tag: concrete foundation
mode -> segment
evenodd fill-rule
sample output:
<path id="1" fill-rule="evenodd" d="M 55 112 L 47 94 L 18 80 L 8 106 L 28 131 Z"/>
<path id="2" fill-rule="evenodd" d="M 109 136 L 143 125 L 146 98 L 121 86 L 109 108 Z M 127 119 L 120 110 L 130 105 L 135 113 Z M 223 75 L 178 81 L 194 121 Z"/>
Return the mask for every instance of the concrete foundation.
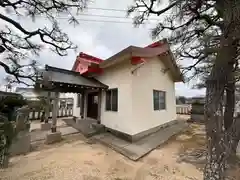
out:
<path id="1" fill-rule="evenodd" d="M 81 124 L 83 120 L 78 118 L 74 119 L 76 120 L 73 119 L 77 125 Z"/>
<path id="2" fill-rule="evenodd" d="M 18 155 L 28 153 L 30 151 L 31 147 L 31 137 L 29 132 L 19 132 L 18 137 L 17 135 L 16 141 L 15 139 L 11 147 L 10 148 L 10 155 L 15 156 L 13 155 Z"/>
<path id="3" fill-rule="evenodd" d="M 51 124 L 49 123 L 42 123 L 41 126 L 41 130 L 43 131 L 47 131 L 51 129 Z"/>
<path id="4" fill-rule="evenodd" d="M 72 121 L 74 120 L 69 118 L 67 119 L 63 119 L 63 120 L 67 125 L 72 127 L 76 129 L 84 135 L 84 136 L 89 138 L 90 137 L 99 133 L 103 132 L 105 130 L 104 125 L 97 124 L 97 122 L 96 120 L 86 119 L 77 119 L 76 122 Z"/>
<path id="5" fill-rule="evenodd" d="M 173 120 L 173 121 L 168 122 L 158 126 L 136 134 L 132 135 L 131 135 L 108 128 L 105 129 L 110 132 L 114 135 L 120 138 L 130 142 L 135 142 L 154 133 L 160 130 L 168 127 L 177 123 L 179 122 L 177 120 Z"/>
<path id="6" fill-rule="evenodd" d="M 100 141 L 103 144 L 109 147 L 127 157 L 132 160 L 136 161 L 147 154 L 154 149 L 163 144 L 170 138 L 174 135 L 184 130 L 188 125 L 183 121 L 179 121 L 178 123 L 165 125 L 163 128 L 156 132 L 150 135 L 135 142 L 130 142 L 122 139 L 115 136 L 110 133 L 104 133 L 94 136 L 93 135 L 93 139 Z"/>
<path id="7" fill-rule="evenodd" d="M 95 123 L 93 123 L 92 126 L 98 133 L 102 133 L 105 132 L 105 126 L 101 124 Z"/>
<path id="8" fill-rule="evenodd" d="M 58 142 L 62 140 L 62 137 L 61 132 L 58 131 L 53 133 L 51 132 L 47 133 L 46 140 L 45 139 L 45 144 L 52 144 Z"/>

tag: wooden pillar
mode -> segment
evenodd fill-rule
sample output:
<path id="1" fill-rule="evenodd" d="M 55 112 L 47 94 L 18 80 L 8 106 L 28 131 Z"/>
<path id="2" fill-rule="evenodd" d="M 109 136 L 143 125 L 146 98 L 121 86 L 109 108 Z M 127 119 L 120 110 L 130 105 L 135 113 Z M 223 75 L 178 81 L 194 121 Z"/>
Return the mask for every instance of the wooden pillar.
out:
<path id="1" fill-rule="evenodd" d="M 100 125 L 101 122 L 101 112 L 102 98 L 102 90 L 100 89 L 98 93 L 98 115 L 97 120 Z"/>
<path id="2" fill-rule="evenodd" d="M 85 102 L 85 96 L 86 92 L 84 90 L 81 94 L 81 98 L 80 111 L 80 116 L 82 120 L 84 117 L 84 113 L 85 105 L 84 100 Z"/>
<path id="3" fill-rule="evenodd" d="M 55 92 L 54 97 L 53 107 L 52 118 L 52 125 L 51 129 L 53 133 L 56 132 L 57 121 L 58 109 L 58 99 L 59 93 L 57 92 Z"/>
<path id="4" fill-rule="evenodd" d="M 47 94 L 46 104 L 45 111 L 45 115 L 44 122 L 47 123 L 48 123 L 50 115 L 50 111 L 51 101 L 50 97 L 51 99 L 51 94 L 50 90 Z"/>
<path id="5" fill-rule="evenodd" d="M 83 111 L 84 111 L 83 118 L 87 118 L 87 114 L 88 102 L 88 94 L 86 90 L 83 97 L 84 108 Z"/>

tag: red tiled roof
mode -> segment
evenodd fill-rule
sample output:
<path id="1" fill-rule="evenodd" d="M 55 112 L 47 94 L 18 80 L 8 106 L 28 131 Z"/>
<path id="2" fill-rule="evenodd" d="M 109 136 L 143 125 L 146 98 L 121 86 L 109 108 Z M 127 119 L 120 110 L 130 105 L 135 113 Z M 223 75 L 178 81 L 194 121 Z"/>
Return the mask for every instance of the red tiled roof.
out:
<path id="1" fill-rule="evenodd" d="M 79 57 L 87 60 L 88 61 L 93 62 L 98 64 L 102 62 L 103 61 L 105 61 L 101 59 L 90 55 L 86 54 L 82 52 L 79 54 Z"/>
<path id="2" fill-rule="evenodd" d="M 72 70 L 76 70 L 77 67 L 79 63 L 79 58 L 82 58 L 82 60 L 89 61 L 87 62 L 99 64 L 104 61 L 104 60 L 93 56 L 82 52 L 80 52 L 76 59 L 74 64 Z M 149 47 L 153 48 L 158 47 L 164 44 L 162 43 L 164 42 L 157 41 L 159 42 L 155 42 L 145 47 Z"/>
<path id="3" fill-rule="evenodd" d="M 105 61 L 101 59 L 85 53 L 81 52 L 80 52 L 76 59 L 72 68 L 73 71 L 77 71 L 77 68 L 80 62 L 81 60 L 82 62 L 82 60 L 91 64 L 91 63 L 98 64 L 102 62 L 103 61 Z"/>
<path id="4" fill-rule="evenodd" d="M 180 73 L 175 61 L 173 59 L 169 45 L 166 39 L 162 40 L 157 42 L 155 42 L 145 47 L 141 47 L 131 46 L 114 55 L 106 60 L 101 59 L 81 52 L 77 58 L 72 69 L 74 71 L 81 72 L 77 69 L 80 62 L 81 64 L 82 62 L 83 67 L 86 66 L 86 71 L 82 71 L 81 73 L 84 74 L 95 73 L 99 74 L 103 73 L 103 69 L 107 64 L 107 66 L 115 64 L 114 62 L 119 58 L 117 57 L 123 56 L 123 54 L 130 54 L 132 64 L 137 64 L 141 63 L 146 60 L 142 59 L 144 58 L 156 56 L 163 54 L 167 54 L 171 56 L 171 62 L 176 69 L 175 70 L 179 71 L 179 75 Z M 86 65 L 85 62 L 87 63 Z"/>
<path id="5" fill-rule="evenodd" d="M 161 46 L 165 43 L 162 41 L 157 41 L 159 42 L 155 42 L 145 47 L 148 47 L 153 48 Z"/>

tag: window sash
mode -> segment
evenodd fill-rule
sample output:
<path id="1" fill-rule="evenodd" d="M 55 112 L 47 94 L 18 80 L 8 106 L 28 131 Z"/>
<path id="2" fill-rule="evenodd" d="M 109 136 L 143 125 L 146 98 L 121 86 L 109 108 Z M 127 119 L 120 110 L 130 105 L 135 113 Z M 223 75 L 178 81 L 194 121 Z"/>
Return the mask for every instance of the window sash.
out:
<path id="1" fill-rule="evenodd" d="M 153 98 L 154 106 L 154 110 L 159 110 L 160 106 L 159 108 L 159 92 L 155 90 L 153 92 Z"/>
<path id="2" fill-rule="evenodd" d="M 118 89 L 112 89 L 112 93 L 111 96 L 112 94 L 111 99 L 112 97 L 111 102 L 111 106 L 112 104 L 111 109 L 113 111 L 118 111 Z"/>
<path id="3" fill-rule="evenodd" d="M 112 91 L 108 90 L 106 92 L 106 110 L 109 111 L 111 110 L 111 92 Z"/>
<path id="4" fill-rule="evenodd" d="M 106 91 L 106 111 L 118 111 L 118 90 L 117 88 L 115 89 L 110 89 Z"/>
<path id="5" fill-rule="evenodd" d="M 166 92 L 164 91 L 153 90 L 153 100 L 154 110 L 162 110 L 166 109 Z"/>
<path id="6" fill-rule="evenodd" d="M 166 93 L 164 91 L 160 91 L 160 109 L 166 109 Z"/>

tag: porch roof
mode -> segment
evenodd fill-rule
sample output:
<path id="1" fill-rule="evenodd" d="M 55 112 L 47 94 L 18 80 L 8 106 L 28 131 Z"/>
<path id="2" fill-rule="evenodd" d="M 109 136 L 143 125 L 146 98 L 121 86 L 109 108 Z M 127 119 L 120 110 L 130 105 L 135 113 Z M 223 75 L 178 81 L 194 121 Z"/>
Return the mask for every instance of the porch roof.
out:
<path id="1" fill-rule="evenodd" d="M 80 93 L 86 89 L 106 89 L 109 87 L 108 86 L 93 78 L 85 77 L 78 72 L 70 71 L 71 70 L 61 69 L 59 68 L 46 65 L 44 71 L 42 72 L 42 76 L 40 80 L 36 83 L 36 87 L 35 88 L 47 90 L 51 91 L 66 92 Z"/>

